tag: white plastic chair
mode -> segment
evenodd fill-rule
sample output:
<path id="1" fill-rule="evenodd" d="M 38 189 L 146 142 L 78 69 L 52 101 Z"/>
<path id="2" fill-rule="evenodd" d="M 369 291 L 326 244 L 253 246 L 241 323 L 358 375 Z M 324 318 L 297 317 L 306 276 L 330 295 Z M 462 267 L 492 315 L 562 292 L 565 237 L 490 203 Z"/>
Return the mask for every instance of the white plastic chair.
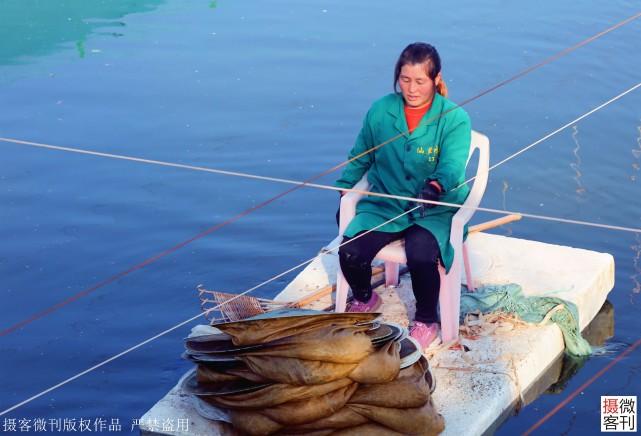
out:
<path id="1" fill-rule="evenodd" d="M 457 339 L 459 328 L 460 296 L 462 277 L 462 267 L 465 267 L 467 285 L 470 290 L 474 289 L 466 245 L 463 240 L 464 225 L 470 220 L 479 204 L 486 188 L 488 176 L 489 158 L 489 140 L 485 135 L 472 131 L 470 151 L 468 157 L 468 163 L 475 150 L 479 150 L 478 166 L 473 186 L 464 204 L 465 208 L 461 208 L 453 215 L 450 237 L 450 242 L 454 249 L 454 258 L 452 266 L 446 275 L 444 267 L 439 264 L 440 283 L 439 302 L 440 306 L 442 342 L 446 343 Z M 403 241 L 396 241 L 381 249 L 375 257 L 385 263 L 386 286 L 396 286 L 399 282 L 399 264 L 406 264 L 407 262 Z M 355 216 L 356 206 L 362 195 L 354 192 L 349 192 L 342 197 L 340 207 L 339 230 L 339 241 L 351 220 Z M 338 267 L 336 293 L 336 312 L 345 312 L 348 286 L 340 268 Z M 359 190 L 368 190 L 367 173 L 353 188 Z"/>

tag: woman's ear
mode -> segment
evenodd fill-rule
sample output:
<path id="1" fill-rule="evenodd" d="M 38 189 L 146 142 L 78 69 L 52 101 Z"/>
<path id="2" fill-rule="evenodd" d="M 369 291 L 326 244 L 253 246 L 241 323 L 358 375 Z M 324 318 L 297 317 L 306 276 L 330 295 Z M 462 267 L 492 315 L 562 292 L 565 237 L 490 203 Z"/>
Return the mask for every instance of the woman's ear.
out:
<path id="1" fill-rule="evenodd" d="M 441 82 L 442 78 L 442 76 L 440 72 L 439 72 L 435 78 L 434 81 L 436 86 L 439 86 Z"/>

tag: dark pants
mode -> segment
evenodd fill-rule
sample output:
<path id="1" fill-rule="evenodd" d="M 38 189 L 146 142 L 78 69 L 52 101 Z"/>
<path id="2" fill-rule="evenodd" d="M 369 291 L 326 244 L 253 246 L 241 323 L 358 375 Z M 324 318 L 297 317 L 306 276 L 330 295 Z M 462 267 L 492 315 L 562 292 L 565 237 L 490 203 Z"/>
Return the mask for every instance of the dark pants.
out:
<path id="1" fill-rule="evenodd" d="M 438 322 L 437 308 L 440 285 L 440 279 L 438 268 L 440 253 L 438 244 L 431 232 L 417 225 L 413 225 L 402 232 L 391 233 L 375 231 L 366 234 L 343 246 L 339 250 L 339 256 L 341 269 L 352 290 L 355 299 L 366 303 L 372 295 L 371 282 L 372 269 L 371 263 L 378 251 L 391 242 L 404 237 L 407 260 L 407 265 L 410 272 L 413 290 L 416 300 L 416 320 L 427 323 Z M 354 239 L 345 237 L 342 242 Z"/>

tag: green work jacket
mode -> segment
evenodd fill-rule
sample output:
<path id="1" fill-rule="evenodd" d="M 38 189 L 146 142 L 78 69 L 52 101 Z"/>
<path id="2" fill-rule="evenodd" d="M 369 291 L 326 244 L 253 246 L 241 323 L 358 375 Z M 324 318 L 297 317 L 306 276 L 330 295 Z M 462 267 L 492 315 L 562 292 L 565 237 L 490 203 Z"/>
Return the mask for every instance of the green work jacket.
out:
<path id="1" fill-rule="evenodd" d="M 366 115 L 363 126 L 349 155 L 350 159 L 400 134 L 399 138 L 349 163 L 334 186 L 351 189 L 367 171 L 370 191 L 417 198 L 427 180 L 436 180 L 444 190 L 439 201 L 462 204 L 470 191 L 466 184 L 456 189 L 465 179 L 465 171 L 471 139 L 471 122 L 466 112 L 448 99 L 436 94 L 430 108 L 411 135 L 407 133 L 408 128 L 404 112 L 404 102 L 401 94 L 390 94 L 375 102 Z M 458 209 L 444 206 L 437 206 L 425 210 L 425 216 L 421 218 L 420 209 L 405 215 L 377 229 L 384 232 L 400 232 L 415 224 L 429 230 L 438 241 L 444 267 L 449 271 L 453 258 L 453 248 L 449 242 L 452 217 Z M 361 199 L 357 206 L 356 215 L 345 231 L 345 236 L 352 237 L 361 231 L 368 230 L 416 206 L 414 202 L 370 196 Z"/>

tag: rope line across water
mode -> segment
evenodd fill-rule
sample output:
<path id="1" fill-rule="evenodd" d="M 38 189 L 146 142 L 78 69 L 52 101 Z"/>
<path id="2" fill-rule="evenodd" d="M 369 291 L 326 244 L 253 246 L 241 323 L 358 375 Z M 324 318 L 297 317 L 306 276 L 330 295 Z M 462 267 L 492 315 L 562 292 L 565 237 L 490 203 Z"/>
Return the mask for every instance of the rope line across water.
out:
<path id="1" fill-rule="evenodd" d="M 641 345 L 641 338 L 639 338 L 631 345 L 624 350 L 609 363 L 580 386 L 570 393 L 565 399 L 560 402 L 551 410 L 528 429 L 522 436 L 527 436 L 531 434 L 570 402 L 615 365 Z"/>
<path id="2" fill-rule="evenodd" d="M 218 304 L 206 312 L 200 313 L 165 330 L 69 378 L 23 401 L 0 412 L 0 417 L 46 394 L 131 352 L 162 336 L 167 334 L 195 320 L 209 312 L 218 309 L 222 304 Z M 319 254 L 254 286 L 227 300 L 224 304 L 229 303 L 310 263 L 315 259 L 338 249 L 342 246 L 351 242 L 421 207 L 417 206 L 412 209 L 401 214 L 379 225 Z M 588 382 L 586 386 L 590 384 L 622 358 L 634 349 L 641 343 L 641 339 L 632 346 Z M 526 216 L 565 222 L 603 227 L 604 225 L 529 214 L 521 214 Z M 560 404 L 532 427 L 528 433 L 535 429 L 573 398 L 578 390 L 561 404 Z M 425 200 L 403 197 L 389 196 L 393 198 L 405 199 L 418 202 L 432 203 L 456 207 L 461 207 L 461 205 L 447 203 L 426 201 Z M 286 181 L 298 184 L 294 188 L 308 185 L 314 187 L 336 190 L 337 188 L 291 181 Z M 608 226 L 605 228 L 641 232 L 641 229 L 634 229 L 615 226 Z M 587 113 L 579 118 L 581 119 L 615 100 L 612 99 Z M 484 208 L 478 208 L 478 210 L 505 213 L 507 212 Z M 555 130 L 554 134 L 574 123 L 569 123 L 560 129 Z M 621 96 L 640 86 L 641 83 L 620 95 Z M 365 194 L 376 194 L 365 191 L 350 190 L 354 192 L 361 192 Z M 499 163 L 507 162 L 507 158 Z M 514 156 L 522 153 L 517 151 Z M 534 145 L 543 141 L 536 141 Z M 532 148 L 532 144 L 525 149 Z M 547 134 L 546 139 L 552 136 Z M 288 179 L 276 179 L 279 181 Z M 491 167 L 496 168 L 498 164 Z"/>
<path id="3" fill-rule="evenodd" d="M 0 137 L 0 141 L 35 147 L 115 159 L 190 170 L 251 179 L 296 185 L 294 189 L 305 187 L 336 191 L 355 192 L 360 194 L 407 201 L 460 208 L 468 208 L 458 204 L 424 200 L 412 197 L 393 195 L 360 190 L 340 188 L 333 186 L 294 180 L 219 169 L 168 162 L 123 155 L 99 152 L 90 150 L 59 146 Z M 488 172 L 520 155 L 541 143 L 635 90 L 641 86 L 640 82 L 587 112 L 521 149 L 497 163 L 488 168 Z M 571 224 L 637 233 L 641 233 L 641 228 L 637 228 L 591 222 L 515 211 L 478 207 L 474 210 L 497 214 L 519 214 L 524 217 L 561 223 Z M 458 189 L 465 184 L 474 181 L 474 176 L 454 189 Z M 0 332 L 1 337 L 4 332 Z"/>
<path id="4" fill-rule="evenodd" d="M 188 244 L 209 234 L 264 206 L 281 197 L 309 183 L 346 165 L 350 162 L 363 156 L 408 133 L 404 132 L 376 146 L 309 179 L 305 182 L 298 182 L 285 179 L 279 179 L 200 167 L 117 155 L 67 147 L 61 147 L 9 138 L 0 138 L 0 141 L 18 144 L 36 146 L 64 151 L 68 151 L 118 159 L 124 159 L 161 165 L 232 175 L 296 184 L 299 185 L 244 211 L 228 220 L 213 226 L 192 238 L 179 243 L 172 247 L 138 264 L 76 294 L 26 319 L 0 331 L 0 337 L 8 334 L 106 285 L 114 281 L 148 265 L 174 252 Z M 462 102 L 460 106 L 465 105 L 541 67 L 626 24 L 641 17 L 641 11 L 588 38 L 547 58 L 540 62 L 519 72 L 510 78 L 500 82 L 493 86 Z M 431 119 L 425 122 L 434 121 Z"/>
<path id="5" fill-rule="evenodd" d="M 196 236 L 177 245 L 115 276 L 119 278 L 134 270 L 139 269 L 199 238 L 204 236 L 277 199 L 307 184 L 348 164 L 351 160 L 342 163 L 276 196 L 269 199 L 258 205 L 248 209 L 220 224 L 210 228 Z M 528 68 L 467 100 L 461 103 L 459 107 L 464 105 L 517 79 L 539 68 L 620 27 L 640 17 L 640 12 L 618 23 L 603 31 L 545 59 L 538 64 Z M 185 321 L 117 354 L 106 360 L 83 371 L 1 412 L 0 417 L 96 369 L 101 367 L 114 360 L 200 317 L 203 312 Z M 108 279 L 84 292 L 88 293 L 116 279 Z M 390 139 L 363 154 L 373 151 L 403 135 L 403 133 L 394 138 Z M 0 332 L 1 336 L 20 327 L 15 327 Z M 237 296 L 237 298 L 261 286 L 262 284 L 254 287 Z M 16 142 L 4 138 L 0 139 L 6 142 Z M 80 298 L 80 292 L 75 299 Z M 361 155 L 351 159 L 358 159 Z M 230 298 L 229 302 L 234 301 Z"/>
<path id="6" fill-rule="evenodd" d="M 263 207 L 289 193 L 304 186 L 322 189 L 335 190 L 343 190 L 332 186 L 309 183 L 320 176 L 316 176 L 304 182 L 281 178 L 277 178 L 189 165 L 114 154 L 26 141 L 8 138 L 0 138 L 0 141 L 22 145 L 95 156 L 184 169 L 233 176 L 290 184 L 296 185 L 276 196 L 246 210 L 223 222 L 209 228 L 195 236 L 180 243 L 94 285 L 79 292 L 0 331 L 0 337 L 11 333 L 95 291 L 176 251 L 190 243 L 216 231 L 254 211 Z M 641 229 L 582 221 L 527 213 L 485 208 L 476 208 L 485 212 L 502 214 L 509 213 L 519 213 L 525 217 L 562 223 L 581 225 L 636 233 L 640 233 Z M 639 83 L 536 141 L 530 144 L 498 163 L 490 167 L 491 170 L 519 155 L 595 112 L 639 88 Z M 430 203 L 454 207 L 463 207 L 457 204 L 427 201 L 415 198 L 396 196 L 365 191 L 350 190 L 364 194 L 412 201 L 419 203 Z"/>
<path id="7" fill-rule="evenodd" d="M 395 217 L 334 247 L 329 247 L 315 256 L 264 281 L 240 293 L 226 301 L 187 319 L 137 344 L 130 347 L 125 350 L 62 381 L 0 412 L 0 416 L 5 415 L 22 406 L 27 404 L 36 399 L 75 380 L 80 377 L 93 371 L 167 334 L 221 307 L 222 305 L 230 303 L 241 297 L 286 275 L 312 262 L 317 258 L 326 255 L 355 240 L 411 212 L 407 211 Z"/>

